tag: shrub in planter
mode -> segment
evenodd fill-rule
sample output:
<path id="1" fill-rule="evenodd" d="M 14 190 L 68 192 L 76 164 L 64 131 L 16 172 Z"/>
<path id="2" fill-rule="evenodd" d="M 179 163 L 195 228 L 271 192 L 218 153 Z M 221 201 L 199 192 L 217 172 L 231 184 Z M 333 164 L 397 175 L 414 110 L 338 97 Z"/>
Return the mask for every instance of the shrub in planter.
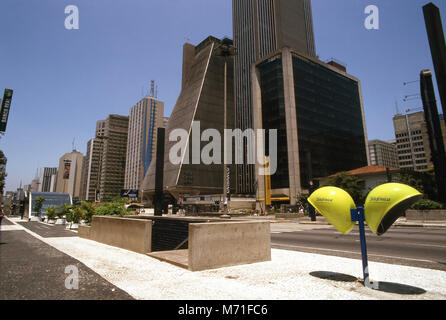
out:
<path id="1" fill-rule="evenodd" d="M 78 224 L 83 216 L 84 215 L 84 211 L 83 208 L 79 207 L 75 207 L 72 211 L 71 215 L 73 223 Z"/>
<path id="2" fill-rule="evenodd" d="M 66 204 L 63 204 L 60 208 L 58 212 L 57 216 L 59 219 L 63 219 L 64 218 L 71 213 L 71 206 Z"/>
<path id="3" fill-rule="evenodd" d="M 429 210 L 442 209 L 442 204 L 431 200 L 426 199 L 422 199 L 411 206 L 411 209 L 420 210 Z"/>
<path id="4" fill-rule="evenodd" d="M 108 215 L 117 216 L 121 216 L 121 217 L 129 214 L 125 207 L 125 202 L 121 201 L 115 201 L 117 202 L 113 202 L 105 203 L 96 208 L 95 213 L 93 214 L 98 215 L 106 216 Z"/>
<path id="5" fill-rule="evenodd" d="M 92 217 L 95 213 L 96 208 L 94 204 L 86 201 L 81 201 L 81 205 L 80 207 L 82 210 L 82 215 L 81 220 L 85 220 L 83 221 L 88 224 L 91 223 Z"/>
<path id="6" fill-rule="evenodd" d="M 55 207 L 49 207 L 45 210 L 47 210 L 47 214 L 48 222 L 49 222 L 56 219 L 57 215 L 58 211 L 57 213 L 57 208 Z"/>

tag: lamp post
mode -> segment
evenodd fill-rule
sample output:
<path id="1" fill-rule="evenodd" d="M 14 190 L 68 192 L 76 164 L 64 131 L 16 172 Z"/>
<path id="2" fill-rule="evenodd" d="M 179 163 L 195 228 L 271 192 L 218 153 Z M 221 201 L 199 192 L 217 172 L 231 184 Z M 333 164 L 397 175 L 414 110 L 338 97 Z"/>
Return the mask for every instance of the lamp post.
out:
<path id="1" fill-rule="evenodd" d="M 216 55 L 224 58 L 224 116 L 223 135 L 227 127 L 227 66 L 228 58 L 237 55 L 236 49 L 233 45 L 233 41 L 228 38 L 224 38 L 216 49 Z M 226 157 L 224 157 L 223 162 L 223 209 L 224 217 L 227 217 L 228 209 L 228 203 L 230 196 L 230 170 L 226 162 Z"/>

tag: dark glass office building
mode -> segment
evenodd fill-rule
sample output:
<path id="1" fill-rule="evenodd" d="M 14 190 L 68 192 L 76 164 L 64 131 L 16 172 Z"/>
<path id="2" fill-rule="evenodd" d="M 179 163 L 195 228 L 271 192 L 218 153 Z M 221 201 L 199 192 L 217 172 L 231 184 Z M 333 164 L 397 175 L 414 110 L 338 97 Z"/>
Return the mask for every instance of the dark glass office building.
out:
<path id="1" fill-rule="evenodd" d="M 233 0 L 233 22 L 234 44 L 238 51 L 234 64 L 234 70 L 235 118 L 235 126 L 243 131 L 253 128 L 253 120 L 254 116 L 251 84 L 252 80 L 251 72 L 252 64 L 259 59 L 271 54 L 282 47 L 291 47 L 299 52 L 309 56 L 315 57 L 316 53 L 313 26 L 311 0 Z M 236 166 L 236 194 L 255 194 L 255 183 L 256 179 L 253 165 L 248 164 L 245 157 L 244 164 Z M 242 149 L 247 153 L 246 145 Z"/>
<path id="2" fill-rule="evenodd" d="M 328 176 L 335 173 L 365 166 L 368 164 L 367 139 L 360 85 L 358 80 L 345 72 L 345 68 L 341 68 L 336 64 L 325 63 L 287 48 L 283 49 L 256 63 L 256 76 L 253 80 L 255 115 L 254 124 L 256 129 L 278 129 L 277 157 L 278 161 L 276 173 L 271 176 L 272 195 L 290 198 L 290 202 L 294 205 L 296 196 L 309 189 L 309 182 L 315 178 Z M 263 181 L 259 176 L 259 197 L 264 192 Z M 269 154 L 269 145 L 265 144 L 265 155 Z"/>

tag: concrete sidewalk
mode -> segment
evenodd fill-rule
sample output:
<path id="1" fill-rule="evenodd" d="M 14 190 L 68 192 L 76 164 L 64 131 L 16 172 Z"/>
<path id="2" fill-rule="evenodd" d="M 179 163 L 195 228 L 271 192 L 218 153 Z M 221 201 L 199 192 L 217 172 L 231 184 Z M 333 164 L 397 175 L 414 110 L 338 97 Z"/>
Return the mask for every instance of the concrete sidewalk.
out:
<path id="1" fill-rule="evenodd" d="M 446 299 L 446 272 L 412 267 L 369 262 L 369 266 L 371 281 L 380 281 L 380 290 L 366 289 L 358 279 L 362 277 L 362 266 L 360 260 L 282 250 L 272 249 L 272 261 L 197 272 L 192 272 L 150 257 L 77 237 L 61 238 L 43 238 L 29 230 L 24 230 L 30 234 L 88 267 L 112 284 L 137 299 L 182 300 L 214 299 L 219 300 L 293 300 L 297 299 L 310 300 L 322 300 L 407 299 Z M 81 288 L 86 280 L 81 278 L 79 284 Z"/>

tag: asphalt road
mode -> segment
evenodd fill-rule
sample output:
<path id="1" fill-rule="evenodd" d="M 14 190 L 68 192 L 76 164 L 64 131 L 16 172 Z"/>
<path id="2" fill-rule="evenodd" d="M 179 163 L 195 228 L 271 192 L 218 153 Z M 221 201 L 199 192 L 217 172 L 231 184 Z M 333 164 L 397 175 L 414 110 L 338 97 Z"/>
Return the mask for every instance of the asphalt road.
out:
<path id="1" fill-rule="evenodd" d="M 50 246 L 22 230 L 1 230 L 0 235 L 0 300 L 100 300 L 104 299 L 111 300 L 122 300 L 133 299 L 130 295 L 105 280 L 95 272 L 76 260 Z M 67 278 L 74 276 L 74 267 L 77 271 L 78 276 L 77 289 L 72 281 L 68 280 L 70 290 L 66 288 Z M 12 225 L 3 221 L 2 225 Z"/>
<path id="2" fill-rule="evenodd" d="M 446 271 L 446 228 L 431 228 L 400 227 L 396 228 L 392 228 L 382 236 L 378 237 L 369 231 L 366 231 L 366 237 L 368 256 L 368 260 L 393 264 L 412 266 Z M 358 230 L 354 230 L 348 235 L 343 235 L 328 225 L 327 228 L 311 230 L 301 230 L 293 232 L 276 232 L 271 234 L 271 239 L 272 247 L 282 249 L 352 258 L 361 259 L 361 251 Z"/>

